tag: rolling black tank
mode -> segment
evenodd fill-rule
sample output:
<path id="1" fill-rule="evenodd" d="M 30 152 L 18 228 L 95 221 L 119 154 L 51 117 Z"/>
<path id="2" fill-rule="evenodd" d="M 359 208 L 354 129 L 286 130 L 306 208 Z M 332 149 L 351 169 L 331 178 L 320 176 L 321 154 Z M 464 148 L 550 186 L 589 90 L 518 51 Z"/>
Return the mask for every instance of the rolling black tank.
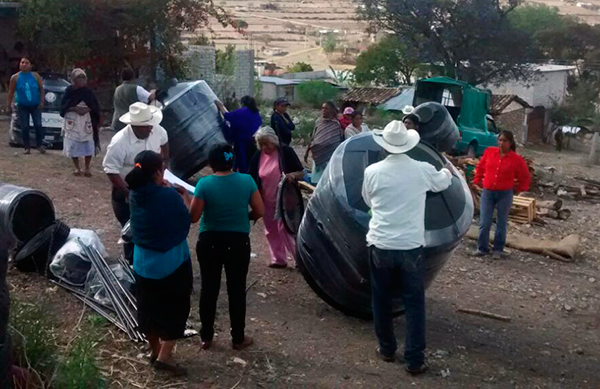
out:
<path id="1" fill-rule="evenodd" d="M 419 132 L 421 139 L 433 145 L 441 152 L 448 152 L 453 150 L 459 138 L 459 132 L 458 128 L 449 112 L 443 105 L 436 102 L 426 102 L 416 107 L 414 113 L 418 115 L 421 121 L 419 127 Z"/>
<path id="2" fill-rule="evenodd" d="M 367 207 L 362 198 L 363 173 L 366 167 L 383 159 L 385 155 L 382 148 L 374 142 L 370 133 L 353 136 L 337 148 L 309 202 L 297 236 L 298 254 L 298 263 L 304 277 L 315 292 L 325 301 L 340 311 L 354 316 L 366 318 L 371 316 L 371 295 L 366 240 L 370 218 Z M 451 186 L 443 192 L 427 194 L 425 222 L 426 233 L 425 258 L 425 286 L 429 286 L 446 262 L 450 258 L 471 224 L 474 210 L 472 197 L 464 179 L 455 171 Z M 407 154 L 414 159 L 431 163 L 439 170 L 447 161 L 428 143 L 422 142 Z M 400 301 L 396 298 L 394 311 L 397 315 L 403 311 Z"/>
<path id="3" fill-rule="evenodd" d="M 186 180 L 207 165 L 209 152 L 213 146 L 226 142 L 221 129 L 223 121 L 215 104 L 217 97 L 204 81 L 182 82 L 167 90 L 163 99 L 163 120 L 160 125 L 165 128 L 169 137 L 170 161 L 170 170 L 177 176 Z"/>

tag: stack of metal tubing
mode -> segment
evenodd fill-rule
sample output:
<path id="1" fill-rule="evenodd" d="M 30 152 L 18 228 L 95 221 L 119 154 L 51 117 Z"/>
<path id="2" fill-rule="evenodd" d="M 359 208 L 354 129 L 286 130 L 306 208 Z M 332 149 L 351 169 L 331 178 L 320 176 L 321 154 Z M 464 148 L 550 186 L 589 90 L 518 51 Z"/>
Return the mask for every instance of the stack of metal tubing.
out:
<path id="1" fill-rule="evenodd" d="M 60 282 L 53 282 L 70 292 L 89 307 L 128 335 L 131 340 L 145 342 L 145 336 L 138 331 L 136 299 L 127 288 L 124 287 L 106 261 L 96 248 L 86 245 L 77 237 L 78 243 L 96 271 L 110 301 L 110 305 L 105 305 L 86 295 L 83 291 Z M 118 262 L 133 279 L 134 277 L 129 266 L 121 256 Z"/>

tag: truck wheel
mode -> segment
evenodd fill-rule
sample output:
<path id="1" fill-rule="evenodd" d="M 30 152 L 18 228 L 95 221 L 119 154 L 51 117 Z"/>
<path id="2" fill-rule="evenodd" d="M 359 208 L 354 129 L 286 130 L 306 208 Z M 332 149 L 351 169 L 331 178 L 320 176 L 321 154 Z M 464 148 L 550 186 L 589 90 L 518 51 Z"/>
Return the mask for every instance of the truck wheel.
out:
<path id="1" fill-rule="evenodd" d="M 475 158 L 476 156 L 476 145 L 474 144 L 470 144 L 467 149 L 467 156 L 470 158 Z"/>

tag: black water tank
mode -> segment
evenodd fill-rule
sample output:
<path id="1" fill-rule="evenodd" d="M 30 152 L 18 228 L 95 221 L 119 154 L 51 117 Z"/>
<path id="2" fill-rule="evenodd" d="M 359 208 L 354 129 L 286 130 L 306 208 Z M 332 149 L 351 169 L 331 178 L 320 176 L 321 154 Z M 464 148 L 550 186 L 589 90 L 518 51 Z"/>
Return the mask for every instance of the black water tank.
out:
<path id="1" fill-rule="evenodd" d="M 449 112 L 443 105 L 436 102 L 426 102 L 416 107 L 414 113 L 418 115 L 421 121 L 419 127 L 419 132 L 421 139 L 435 146 L 441 152 L 449 152 L 453 150 L 459 138 L 459 132 L 458 128 Z"/>
<path id="2" fill-rule="evenodd" d="M 308 205 L 297 238 L 299 267 L 306 280 L 316 293 L 328 303 L 341 311 L 354 316 L 367 318 L 371 316 L 371 296 L 366 241 L 369 219 L 368 208 L 361 196 L 364 171 L 366 167 L 385 158 L 384 150 L 374 142 L 371 133 L 355 135 L 337 148 Z M 443 192 L 427 194 L 425 222 L 426 234 L 425 261 L 425 286 L 429 286 L 456 248 L 471 225 L 474 210 L 472 197 L 466 183 L 456 171 L 451 186 Z M 447 161 L 429 144 L 422 142 L 407 154 L 414 159 L 431 163 L 439 170 Z M 403 310 L 397 298 L 394 309 L 396 315 Z"/>
<path id="3" fill-rule="evenodd" d="M 223 120 L 214 102 L 218 98 L 204 81 L 181 82 L 164 93 L 163 120 L 160 124 L 168 131 L 170 155 L 170 170 L 177 176 L 186 180 L 207 165 L 209 152 L 212 147 L 221 143 L 226 143 L 222 130 Z"/>
<path id="4" fill-rule="evenodd" d="M 37 190 L 0 183 L 0 234 L 19 245 L 30 239 L 38 232 L 52 223 L 55 219 L 55 213 L 53 204 L 49 197 L 42 192 Z"/>

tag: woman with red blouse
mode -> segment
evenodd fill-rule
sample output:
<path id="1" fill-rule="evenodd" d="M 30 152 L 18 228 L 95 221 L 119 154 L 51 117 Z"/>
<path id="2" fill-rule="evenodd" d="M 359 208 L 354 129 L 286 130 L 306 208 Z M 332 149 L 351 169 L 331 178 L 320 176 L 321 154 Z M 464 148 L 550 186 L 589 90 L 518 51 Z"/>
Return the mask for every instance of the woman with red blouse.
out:
<path id="1" fill-rule="evenodd" d="M 512 131 L 502 131 L 498 138 L 499 147 L 490 147 L 485 150 L 484 154 L 476 168 L 473 182 L 476 187 L 483 187 L 480 204 L 480 224 L 477 250 L 476 255 L 480 256 L 489 255 L 489 237 L 494 209 L 497 209 L 497 220 L 492 255 L 492 259 L 500 259 L 503 255 L 506 239 L 508 215 L 512 204 L 513 194 L 517 195 L 529 189 L 530 177 L 528 167 L 524 159 L 516 153 L 516 146 Z"/>

